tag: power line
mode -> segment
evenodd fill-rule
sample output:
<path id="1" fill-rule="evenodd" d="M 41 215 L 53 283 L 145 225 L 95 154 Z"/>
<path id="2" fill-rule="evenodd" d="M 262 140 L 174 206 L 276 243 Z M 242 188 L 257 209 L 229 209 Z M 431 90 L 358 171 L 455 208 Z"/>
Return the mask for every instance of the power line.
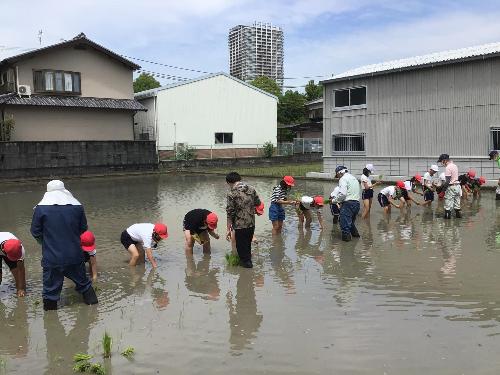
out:
<path id="1" fill-rule="evenodd" d="M 194 72 L 206 74 L 210 74 L 211 72 L 193 69 L 182 67 L 166 64 L 152 61 L 123 55 L 121 55 L 122 57 L 151 64 L 163 66 L 171 68 L 177 69 Z"/>
<path id="2" fill-rule="evenodd" d="M 183 81 L 189 80 L 190 78 L 183 77 L 172 75 L 169 74 L 156 72 L 140 68 L 136 73 L 140 74 L 143 73 L 156 77 L 165 79 Z"/>

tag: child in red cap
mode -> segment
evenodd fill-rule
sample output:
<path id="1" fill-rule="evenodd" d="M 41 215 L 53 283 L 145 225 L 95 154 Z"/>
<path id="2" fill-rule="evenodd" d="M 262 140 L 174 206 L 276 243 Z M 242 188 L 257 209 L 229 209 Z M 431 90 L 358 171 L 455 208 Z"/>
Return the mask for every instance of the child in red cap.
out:
<path id="1" fill-rule="evenodd" d="M 18 297 L 25 297 L 26 283 L 24 261 L 25 251 L 21 241 L 10 232 L 0 232 L 0 284 L 2 281 L 2 270 L 1 261 L 3 260 L 9 268 L 15 280 Z"/>
<path id="2" fill-rule="evenodd" d="M 185 249 L 186 255 L 192 255 L 195 241 L 196 242 L 203 246 L 203 254 L 211 254 L 210 236 L 216 239 L 219 239 L 219 235 L 215 231 L 218 221 L 218 217 L 215 213 L 205 209 L 193 209 L 186 214 L 183 221 L 183 229 L 185 237 Z"/>
<path id="3" fill-rule="evenodd" d="M 271 204 L 269 208 L 269 219 L 271 220 L 273 228 L 272 231 L 273 234 L 280 234 L 282 230 L 283 224 L 285 217 L 285 211 L 282 205 L 296 205 L 296 200 L 287 200 L 287 195 L 290 190 L 294 185 L 294 178 L 291 176 L 284 176 L 278 185 L 274 187 L 272 192 L 271 199 Z"/>
<path id="4" fill-rule="evenodd" d="M 153 268 L 157 268 L 157 263 L 152 254 L 152 249 L 157 247 L 157 245 L 162 239 L 166 239 L 168 236 L 167 226 L 162 223 L 158 223 L 154 224 L 150 223 L 138 223 L 132 225 L 121 233 L 121 243 L 129 252 L 131 256 L 129 263 L 130 266 L 136 266 L 137 264 L 145 262 L 145 257 L 147 257 Z"/>
<path id="5" fill-rule="evenodd" d="M 389 214 L 391 213 L 391 205 L 397 208 L 401 208 L 405 203 L 405 199 L 402 192 L 406 191 L 405 184 L 403 181 L 397 181 L 395 186 L 388 186 L 382 189 L 378 195 L 377 199 L 380 205 L 384 209 L 384 213 Z M 398 200 L 402 202 L 398 204 L 394 202 Z"/>
<path id="6" fill-rule="evenodd" d="M 314 209 L 316 210 L 318 219 L 320 225 L 320 229 L 324 229 L 324 224 L 322 214 L 322 209 L 324 205 L 324 201 L 323 197 L 319 196 L 312 197 L 308 196 L 302 196 L 297 204 L 296 203 L 297 208 L 296 210 L 298 215 L 299 221 L 299 226 L 301 230 L 304 225 L 304 218 L 305 220 L 305 228 L 310 228 L 312 217 L 311 210 Z"/>
<path id="7" fill-rule="evenodd" d="M 92 278 L 93 283 L 97 280 L 97 265 L 95 243 L 95 238 L 94 234 L 90 231 L 86 231 L 80 235 L 81 245 L 83 252 L 85 262 L 89 264 L 89 272 Z"/>

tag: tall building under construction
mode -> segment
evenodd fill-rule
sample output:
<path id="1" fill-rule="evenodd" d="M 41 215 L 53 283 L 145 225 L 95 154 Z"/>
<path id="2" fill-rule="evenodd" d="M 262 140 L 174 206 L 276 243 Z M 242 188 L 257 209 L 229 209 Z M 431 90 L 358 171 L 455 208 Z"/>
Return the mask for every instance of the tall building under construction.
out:
<path id="1" fill-rule="evenodd" d="M 283 85 L 283 66 L 284 52 L 283 48 L 284 38 L 282 28 L 274 26 L 269 23 L 256 22 L 251 26 L 238 25 L 230 29 L 228 41 L 229 47 L 229 52 L 230 74 L 235 77 L 244 81 L 250 81 L 259 76 L 266 76 L 275 80 L 281 88 Z"/>

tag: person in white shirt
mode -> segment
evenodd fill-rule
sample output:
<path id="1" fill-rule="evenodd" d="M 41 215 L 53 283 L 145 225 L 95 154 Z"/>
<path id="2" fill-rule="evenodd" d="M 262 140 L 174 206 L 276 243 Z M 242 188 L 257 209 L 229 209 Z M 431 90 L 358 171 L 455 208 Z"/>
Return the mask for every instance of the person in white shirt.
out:
<path id="1" fill-rule="evenodd" d="M 439 169 L 437 165 L 431 165 L 428 171 L 424 174 L 422 183 L 423 187 L 423 192 L 424 202 L 420 205 L 426 206 L 430 206 L 434 200 L 434 192 L 436 189 L 436 187 L 439 183 L 438 179 L 438 175 Z"/>
<path id="2" fill-rule="evenodd" d="M 339 177 L 339 192 L 337 200 L 341 202 L 340 213 L 340 225 L 342 233 L 342 241 L 350 241 L 354 237 L 360 237 L 359 233 L 355 225 L 355 221 L 360 209 L 360 205 L 359 201 L 360 195 L 360 185 L 356 178 L 350 174 L 345 166 L 339 165 L 335 170 L 337 179 Z"/>
<path id="3" fill-rule="evenodd" d="M 379 193 L 377 199 L 380 205 L 384 210 L 384 214 L 391 214 L 391 206 L 398 208 L 402 208 L 405 204 L 405 199 L 403 196 L 403 191 L 406 191 L 405 184 L 403 181 L 397 181 L 395 186 L 388 186 L 382 189 Z M 398 204 L 394 202 L 398 200 L 402 201 Z"/>
<path id="4" fill-rule="evenodd" d="M 340 203 L 338 199 L 340 189 L 337 185 L 337 187 L 335 187 L 330 196 L 330 208 L 333 219 L 333 224 L 335 225 L 339 223 L 340 211 Z"/>
<path id="5" fill-rule="evenodd" d="M 361 217 L 364 219 L 368 217 L 370 213 L 374 193 L 373 188 L 381 183 L 379 181 L 372 183 L 370 176 L 375 170 L 373 164 L 367 164 L 363 171 L 363 172 L 360 178 L 361 184 L 362 192 L 361 196 L 363 204 L 363 212 Z"/>
<path id="6" fill-rule="evenodd" d="M 152 248 L 156 248 L 158 242 L 168 237 L 167 226 L 162 223 L 150 224 L 152 223 L 140 223 L 132 225 L 121 233 L 121 243 L 129 252 L 131 256 L 129 263 L 130 266 L 136 266 L 137 264 L 145 262 L 145 256 L 150 261 L 153 268 L 157 268 L 157 264 L 152 254 Z"/>
<path id="7" fill-rule="evenodd" d="M 19 297 L 25 297 L 26 282 L 24 262 L 25 250 L 20 240 L 10 232 L 0 232 L 0 284 L 2 281 L 2 260 L 9 268 L 16 283 L 17 295 Z"/>
<path id="8" fill-rule="evenodd" d="M 299 221 L 299 226 L 301 229 L 304 225 L 304 218 L 305 220 L 305 228 L 310 228 L 312 217 L 311 210 L 313 209 L 317 212 L 318 221 L 320 225 L 320 229 L 324 228 L 323 216 L 321 211 L 324 205 L 324 201 L 323 197 L 319 196 L 312 197 L 308 196 L 302 196 L 296 206 L 296 211 L 298 215 Z"/>

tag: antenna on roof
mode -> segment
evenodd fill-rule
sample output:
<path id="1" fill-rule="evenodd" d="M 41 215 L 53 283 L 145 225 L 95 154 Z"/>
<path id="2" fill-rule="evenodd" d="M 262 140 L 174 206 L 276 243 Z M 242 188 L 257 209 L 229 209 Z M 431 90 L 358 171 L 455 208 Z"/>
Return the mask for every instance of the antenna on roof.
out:
<path id="1" fill-rule="evenodd" d="M 38 32 L 38 38 L 40 46 L 42 44 L 42 40 L 43 30 L 40 29 Z"/>

